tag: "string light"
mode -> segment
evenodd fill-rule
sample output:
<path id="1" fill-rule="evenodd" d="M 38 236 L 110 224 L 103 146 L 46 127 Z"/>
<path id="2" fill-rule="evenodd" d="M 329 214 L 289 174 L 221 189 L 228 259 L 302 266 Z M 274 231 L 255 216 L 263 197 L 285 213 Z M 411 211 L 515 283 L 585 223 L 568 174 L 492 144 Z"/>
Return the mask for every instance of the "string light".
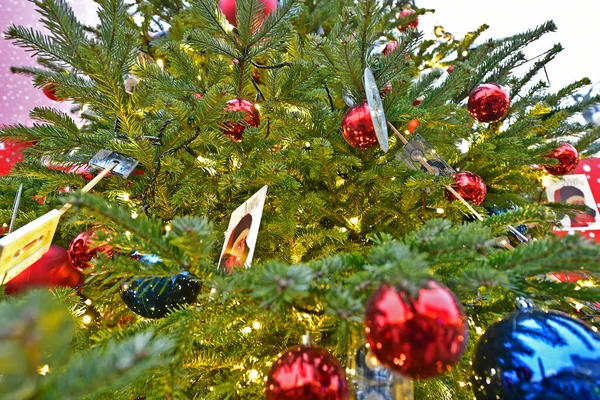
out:
<path id="1" fill-rule="evenodd" d="M 173 228 L 169 225 L 167 225 L 166 224 L 165 229 L 166 232 L 170 232 L 172 229 Z"/>
<path id="2" fill-rule="evenodd" d="M 250 333 L 252 330 L 252 328 L 248 326 L 246 327 L 245 327 L 241 330 L 242 334 L 246 335 Z"/>
<path id="3" fill-rule="evenodd" d="M 253 382 L 259 382 L 260 380 L 260 375 L 259 371 L 255 370 L 256 369 L 252 369 L 247 372 L 247 377 L 248 381 Z"/>
<path id="4" fill-rule="evenodd" d="M 129 202 L 130 200 L 130 194 L 128 193 L 123 193 L 118 197 L 122 200 L 126 202 Z"/>
<path id="5" fill-rule="evenodd" d="M 84 302 L 84 304 L 88 305 L 88 306 L 92 304 L 91 300 L 90 299 L 86 299 Z"/>
<path id="6" fill-rule="evenodd" d="M 441 208 L 436 208 L 436 212 L 439 214 L 444 214 L 445 212 L 445 210 Z"/>
<path id="7" fill-rule="evenodd" d="M 38 368 L 38 370 L 37 370 L 40 375 L 45 375 L 50 372 L 49 365 L 47 364 L 43 366 Z"/>
<path id="8" fill-rule="evenodd" d="M 91 316 L 86 314 L 86 315 L 83 316 L 82 319 L 83 324 L 87 325 L 91 323 L 92 322 L 92 318 Z"/>
<path id="9" fill-rule="evenodd" d="M 160 67 L 159 68 L 163 69 L 164 67 L 164 60 L 160 58 L 156 60 L 156 64 Z"/>
<path id="10" fill-rule="evenodd" d="M 254 321 L 252 325 L 253 329 L 257 330 L 261 329 L 262 325 L 259 321 Z"/>
<path id="11" fill-rule="evenodd" d="M 136 219 L 138 217 L 138 213 L 134 211 L 134 212 L 131 213 L 131 217 L 132 219 Z"/>

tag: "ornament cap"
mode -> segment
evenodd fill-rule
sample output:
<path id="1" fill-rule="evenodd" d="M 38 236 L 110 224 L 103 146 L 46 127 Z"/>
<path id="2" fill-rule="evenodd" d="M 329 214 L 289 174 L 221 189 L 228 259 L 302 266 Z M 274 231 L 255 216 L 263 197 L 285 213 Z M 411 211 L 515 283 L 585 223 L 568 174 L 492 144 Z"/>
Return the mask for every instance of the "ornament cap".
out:
<path id="1" fill-rule="evenodd" d="M 311 333 L 309 332 L 311 331 L 306 331 L 306 332 L 301 338 L 301 344 L 304 346 L 312 346 L 313 344 L 313 338 Z"/>
<path id="2" fill-rule="evenodd" d="M 535 305 L 532 299 L 523 297 L 517 297 L 516 302 L 517 309 L 521 310 L 525 310 L 536 309 Z"/>

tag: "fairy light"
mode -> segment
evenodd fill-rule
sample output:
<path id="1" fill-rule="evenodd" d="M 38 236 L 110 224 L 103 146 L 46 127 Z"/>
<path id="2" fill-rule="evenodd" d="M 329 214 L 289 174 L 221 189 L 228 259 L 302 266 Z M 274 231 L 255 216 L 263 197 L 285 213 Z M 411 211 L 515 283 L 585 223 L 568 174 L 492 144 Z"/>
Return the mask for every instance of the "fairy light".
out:
<path id="1" fill-rule="evenodd" d="M 92 318 L 91 316 L 86 314 L 86 315 L 83 316 L 82 319 L 83 324 L 87 325 L 91 323 L 92 322 Z"/>
<path id="2" fill-rule="evenodd" d="M 442 208 L 436 208 L 436 212 L 439 214 L 444 214 L 445 212 L 446 211 Z"/>
<path id="3" fill-rule="evenodd" d="M 131 237 L 131 233 L 130 231 L 126 231 L 125 234 L 125 236 L 129 239 Z"/>
<path id="4" fill-rule="evenodd" d="M 484 333 L 484 329 L 480 326 L 476 326 L 475 329 L 475 330 L 477 334 L 478 335 L 482 335 Z"/>
<path id="5" fill-rule="evenodd" d="M 86 299 L 84 302 L 84 304 L 88 305 L 88 306 L 92 304 L 91 300 L 90 299 Z"/>
<path id="6" fill-rule="evenodd" d="M 246 335 L 252 332 L 252 328 L 248 326 L 246 327 L 245 327 L 241 330 L 242 334 Z"/>
<path id="7" fill-rule="evenodd" d="M 130 194 L 128 193 L 124 193 L 119 196 L 121 200 L 126 201 L 124 202 L 129 202 L 130 200 Z"/>
<path id="8" fill-rule="evenodd" d="M 339 231 L 343 233 L 347 232 L 347 228 L 345 227 L 341 227 L 340 226 Z"/>
<path id="9" fill-rule="evenodd" d="M 166 224 L 165 229 L 166 232 L 170 232 L 172 229 L 173 228 L 169 225 L 167 225 Z"/>
<path id="10" fill-rule="evenodd" d="M 547 174 L 542 176 L 541 181 L 543 188 L 545 188 L 547 187 L 555 180 L 551 175 Z"/>
<path id="11" fill-rule="evenodd" d="M 49 373 L 50 369 L 48 364 L 47 364 L 43 366 L 38 368 L 38 370 L 37 370 L 40 375 L 47 375 L 45 374 Z"/>
<path id="12" fill-rule="evenodd" d="M 462 53 L 462 56 L 465 57 L 468 55 L 468 51 L 466 50 L 465 49 Z"/>
<path id="13" fill-rule="evenodd" d="M 134 211 L 134 212 L 131 213 L 131 217 L 132 219 L 136 219 L 138 217 L 138 213 Z"/>
<path id="14" fill-rule="evenodd" d="M 256 330 L 257 330 L 261 329 L 262 325 L 259 321 L 254 321 L 252 325 L 252 328 Z"/>
<path id="15" fill-rule="evenodd" d="M 159 67 L 159 68 L 163 69 L 164 67 L 164 60 L 160 58 L 159 57 L 156 61 L 156 63 Z"/>
<path id="16" fill-rule="evenodd" d="M 256 369 L 252 369 L 247 372 L 247 377 L 249 382 L 255 382 L 255 383 L 260 381 L 260 373 Z"/>
<path id="17" fill-rule="evenodd" d="M 255 102 L 254 106 L 259 112 L 262 107 L 260 104 L 256 103 Z"/>

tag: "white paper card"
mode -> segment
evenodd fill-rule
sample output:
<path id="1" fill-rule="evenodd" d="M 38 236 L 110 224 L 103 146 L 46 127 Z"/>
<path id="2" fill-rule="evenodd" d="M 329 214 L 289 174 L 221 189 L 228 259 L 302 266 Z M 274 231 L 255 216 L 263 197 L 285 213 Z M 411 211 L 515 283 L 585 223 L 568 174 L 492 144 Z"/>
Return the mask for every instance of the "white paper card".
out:
<path id="1" fill-rule="evenodd" d="M 232 213 L 227 231 L 225 235 L 225 240 L 219 261 L 219 268 L 225 270 L 230 273 L 233 268 L 242 267 L 248 268 L 251 264 L 257 240 L 258 233 L 265 202 L 268 186 L 264 186 L 239 207 Z"/>

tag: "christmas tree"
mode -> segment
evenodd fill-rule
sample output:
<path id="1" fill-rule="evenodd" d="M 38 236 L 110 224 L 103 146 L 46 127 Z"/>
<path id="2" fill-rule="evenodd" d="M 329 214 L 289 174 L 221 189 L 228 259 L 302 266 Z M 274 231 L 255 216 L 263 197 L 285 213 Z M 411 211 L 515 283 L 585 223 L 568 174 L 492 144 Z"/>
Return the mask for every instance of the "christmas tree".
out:
<path id="1" fill-rule="evenodd" d="M 10 175 L 0 180 L 0 220 L 9 222 L 15 193 L 20 184 L 25 188 L 15 226 L 22 226 L 69 201 L 47 255 L 5 286 L 7 294 L 0 303 L 0 393 L 10 399 L 143 398 L 195 399 L 256 398 L 340 399 L 365 396 L 366 371 L 377 370 L 384 385 L 411 388 L 381 365 L 415 379 L 415 398 L 472 399 L 475 392 L 479 399 L 511 386 L 499 374 L 483 379 L 472 363 L 475 345 L 485 329 L 525 300 L 598 324 L 588 305 L 599 297 L 595 276 L 599 271 L 600 247 L 575 235 L 558 238 L 551 229 L 563 215 L 581 212 L 584 207 L 544 202 L 542 180 L 571 171 L 579 157 L 597 153 L 599 128 L 582 124 L 571 118 L 599 100 L 593 97 L 574 105 L 567 99 L 590 81 L 583 79 L 553 94 L 536 76 L 562 50 L 559 44 L 532 61 L 524 58 L 523 48 L 557 27 L 550 22 L 524 33 L 474 45 L 485 25 L 460 39 L 440 32 L 440 40 L 423 40 L 417 19 L 428 10 L 391 1 L 205 0 L 124 3 L 120 0 L 98 0 L 99 26 L 82 26 L 64 0 L 35 0 L 48 34 L 15 25 L 4 36 L 39 58 L 40 68 L 13 67 L 13 72 L 33 75 L 35 84 L 57 100 L 72 99 L 77 117 L 43 107 L 31 111 L 35 126 L 12 125 L 0 130 L 0 138 L 34 143 Z M 515 370 L 514 379 L 531 383 L 516 390 L 511 398 L 567 398 L 600 395 L 599 344 L 595 329 L 586 325 L 571 335 L 593 337 L 569 379 L 544 369 L 541 387 L 524 365 Z M 256 244 L 242 242 L 242 253 L 220 257 L 232 213 L 265 185 L 268 189 Z M 102 179 L 88 194 L 79 190 L 96 174 L 87 163 L 102 148 L 138 161 L 137 169 L 125 179 L 114 174 Z M 366 101 L 365 69 L 372 71 L 382 95 L 385 117 L 390 123 L 389 143 L 377 137 L 383 127 Z M 408 303 L 413 325 L 386 331 L 381 322 L 385 298 L 401 308 Z M 555 325 L 533 311 L 529 328 L 541 323 L 543 341 L 560 342 L 560 333 L 572 320 Z M 580 282 L 556 283 L 547 274 L 574 270 L 586 275 Z M 33 288 L 32 274 L 52 289 L 14 295 Z M 312 334 L 313 347 L 299 346 L 306 331 Z M 519 77 L 512 71 L 525 63 L 530 71 Z M 292 373 L 302 368 L 307 375 L 299 383 Z M 577 389 L 556 388 L 566 382 L 577 382 Z"/>

